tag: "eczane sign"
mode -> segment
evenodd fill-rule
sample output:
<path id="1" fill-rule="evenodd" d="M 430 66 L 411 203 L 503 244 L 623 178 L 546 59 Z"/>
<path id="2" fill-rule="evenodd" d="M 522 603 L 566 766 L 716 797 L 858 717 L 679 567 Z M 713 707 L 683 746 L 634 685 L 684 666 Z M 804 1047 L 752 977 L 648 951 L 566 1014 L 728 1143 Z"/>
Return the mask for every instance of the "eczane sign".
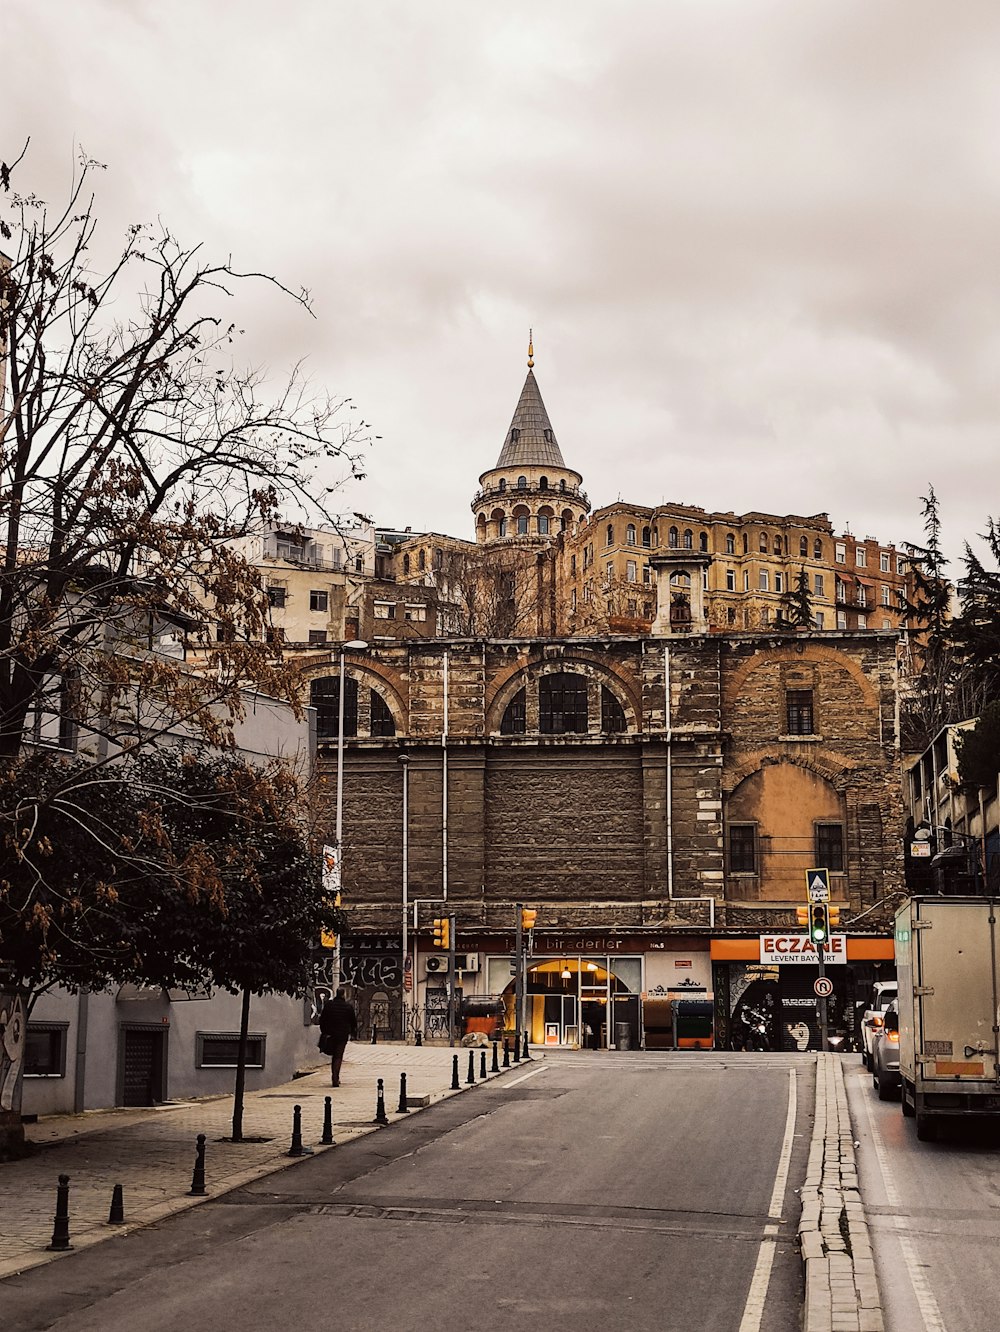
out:
<path id="1" fill-rule="evenodd" d="M 760 962 L 772 965 L 816 965 L 818 961 L 817 949 L 807 935 L 799 933 L 793 934 L 772 934 L 760 935 Z M 824 949 L 824 960 L 826 964 L 845 964 L 847 959 L 847 936 L 842 934 L 831 935 Z"/>

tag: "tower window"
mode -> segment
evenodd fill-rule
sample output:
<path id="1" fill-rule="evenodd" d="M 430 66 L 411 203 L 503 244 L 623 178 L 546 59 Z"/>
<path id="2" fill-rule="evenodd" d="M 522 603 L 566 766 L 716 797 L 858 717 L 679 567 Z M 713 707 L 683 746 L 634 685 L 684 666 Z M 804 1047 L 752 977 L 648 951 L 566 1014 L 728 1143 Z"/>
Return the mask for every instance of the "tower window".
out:
<path id="1" fill-rule="evenodd" d="M 549 487 L 548 477 L 542 476 L 539 481 L 539 489 L 542 491 L 547 491 Z"/>
<path id="2" fill-rule="evenodd" d="M 544 440 L 549 443 L 554 443 L 554 435 L 551 428 L 543 428 L 543 434 Z"/>
<path id="3" fill-rule="evenodd" d="M 510 443 L 518 443 L 520 436 L 520 429 L 512 427 L 510 431 Z"/>
<path id="4" fill-rule="evenodd" d="M 505 492 L 507 487 L 507 483 L 505 478 L 500 478 L 498 485 L 498 490 L 501 492 Z"/>
<path id="5" fill-rule="evenodd" d="M 527 478 L 523 475 L 518 477 L 517 482 L 517 490 L 527 490 Z"/>

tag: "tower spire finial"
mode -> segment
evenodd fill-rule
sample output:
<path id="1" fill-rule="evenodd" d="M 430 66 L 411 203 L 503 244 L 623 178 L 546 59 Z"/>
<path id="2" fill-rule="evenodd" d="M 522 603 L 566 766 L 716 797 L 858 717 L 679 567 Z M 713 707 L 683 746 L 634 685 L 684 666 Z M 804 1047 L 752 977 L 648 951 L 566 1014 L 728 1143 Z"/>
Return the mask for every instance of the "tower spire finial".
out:
<path id="1" fill-rule="evenodd" d="M 533 368 L 533 330 L 529 328 L 528 362 L 527 363 L 529 369 Z"/>

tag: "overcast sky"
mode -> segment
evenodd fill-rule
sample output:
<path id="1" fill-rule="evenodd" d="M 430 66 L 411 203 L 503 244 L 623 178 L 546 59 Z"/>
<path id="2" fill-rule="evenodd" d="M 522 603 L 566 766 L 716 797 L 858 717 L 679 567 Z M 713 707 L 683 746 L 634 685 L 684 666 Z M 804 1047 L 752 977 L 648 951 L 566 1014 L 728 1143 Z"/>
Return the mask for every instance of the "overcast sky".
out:
<path id="1" fill-rule="evenodd" d="M 161 216 L 180 237 L 312 290 L 317 320 L 264 298 L 246 313 L 252 352 L 280 371 L 304 355 L 316 383 L 352 398 L 383 439 L 371 449 L 369 479 L 343 500 L 379 522 L 472 536 L 470 501 L 482 472 L 495 463 L 524 379 L 528 325 L 534 325 L 536 374 L 567 464 L 582 472 L 592 503 L 682 501 L 716 509 L 830 514 L 835 526 L 893 541 L 920 537 L 919 497 L 932 481 L 940 497 L 949 551 L 1000 511 L 996 439 L 1000 401 L 1000 4 L 933 0 L 533 0 L 285 0 L 6 0 L 0 155 L 10 160 L 28 133 L 34 142 L 21 184 L 58 198 L 78 144 L 108 165 L 98 196 L 105 230 Z"/>

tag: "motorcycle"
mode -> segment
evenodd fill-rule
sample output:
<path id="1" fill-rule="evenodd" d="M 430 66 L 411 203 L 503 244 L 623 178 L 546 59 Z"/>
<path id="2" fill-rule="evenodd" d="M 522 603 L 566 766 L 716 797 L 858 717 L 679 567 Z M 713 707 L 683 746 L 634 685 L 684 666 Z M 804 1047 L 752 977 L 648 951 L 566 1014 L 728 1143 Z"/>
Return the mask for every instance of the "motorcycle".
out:
<path id="1" fill-rule="evenodd" d="M 746 1006 L 741 1010 L 740 1021 L 742 1025 L 741 1044 L 743 1050 L 752 1052 L 767 1051 L 771 1049 L 771 1042 L 769 1026 L 767 1015 L 759 1009 Z"/>

